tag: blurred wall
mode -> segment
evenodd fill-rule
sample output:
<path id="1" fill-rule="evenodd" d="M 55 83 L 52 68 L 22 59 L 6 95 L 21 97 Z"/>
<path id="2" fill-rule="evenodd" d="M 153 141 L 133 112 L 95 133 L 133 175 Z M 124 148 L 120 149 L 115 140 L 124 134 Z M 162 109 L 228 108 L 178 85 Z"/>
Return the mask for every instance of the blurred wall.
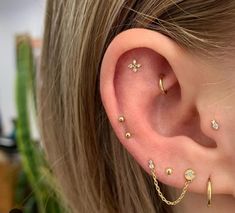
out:
<path id="1" fill-rule="evenodd" d="M 0 0 L 0 111 L 2 116 L 4 132 L 7 134 L 11 129 L 11 119 L 16 116 L 15 99 L 14 89 L 15 85 L 16 62 L 15 55 L 15 34 L 29 33 L 33 38 L 42 38 L 43 31 L 44 11 L 44 0 Z"/>

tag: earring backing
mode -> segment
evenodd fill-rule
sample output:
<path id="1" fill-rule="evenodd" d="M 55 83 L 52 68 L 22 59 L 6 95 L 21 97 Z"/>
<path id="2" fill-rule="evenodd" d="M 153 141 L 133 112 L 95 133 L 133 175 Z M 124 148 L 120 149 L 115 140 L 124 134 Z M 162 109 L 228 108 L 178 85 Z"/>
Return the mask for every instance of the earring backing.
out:
<path id="1" fill-rule="evenodd" d="M 166 95 L 168 91 L 166 89 L 165 91 L 163 80 L 165 76 L 164 74 L 160 74 L 159 79 L 159 87 L 162 93 L 162 94 Z"/>

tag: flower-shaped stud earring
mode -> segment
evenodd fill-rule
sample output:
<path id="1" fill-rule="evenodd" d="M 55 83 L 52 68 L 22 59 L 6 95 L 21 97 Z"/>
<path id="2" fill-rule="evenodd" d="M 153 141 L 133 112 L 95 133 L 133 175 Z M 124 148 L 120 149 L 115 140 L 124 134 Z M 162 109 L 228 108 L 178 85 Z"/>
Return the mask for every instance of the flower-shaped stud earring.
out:
<path id="1" fill-rule="evenodd" d="M 133 72 L 137 72 L 142 65 L 137 63 L 138 62 L 134 59 L 131 65 L 130 63 L 128 66 L 128 68 L 132 69 Z"/>

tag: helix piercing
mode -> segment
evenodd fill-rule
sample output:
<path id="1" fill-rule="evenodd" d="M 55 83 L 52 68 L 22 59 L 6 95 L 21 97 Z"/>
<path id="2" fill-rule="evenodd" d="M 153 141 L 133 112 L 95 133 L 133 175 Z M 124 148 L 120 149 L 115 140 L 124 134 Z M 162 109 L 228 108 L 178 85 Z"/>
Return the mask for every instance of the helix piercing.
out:
<path id="1" fill-rule="evenodd" d="M 207 206 L 210 207 L 211 206 L 212 198 L 212 185 L 210 177 L 208 180 L 207 187 Z"/>
<path id="2" fill-rule="evenodd" d="M 133 72 L 137 72 L 142 65 L 137 63 L 138 62 L 134 59 L 132 63 L 128 65 L 128 68 L 132 69 Z"/>
<path id="3" fill-rule="evenodd" d="M 218 129 L 219 131 L 219 125 L 217 121 L 215 120 L 211 120 L 211 125 L 212 129 L 217 131 Z"/>
<path id="4" fill-rule="evenodd" d="M 166 91 L 164 87 L 163 78 L 166 76 L 164 74 L 160 74 L 159 79 L 159 87 L 162 93 L 162 94 L 166 95 L 167 93 L 167 89 Z"/>
<path id="5" fill-rule="evenodd" d="M 162 201 L 166 203 L 167 205 L 174 206 L 181 202 L 185 195 L 188 189 L 189 185 L 194 179 L 196 177 L 196 173 L 191 169 L 187 169 L 185 172 L 184 176 L 185 178 L 185 182 L 181 195 L 174 201 L 170 201 L 166 199 L 162 193 L 160 188 L 159 185 L 157 178 L 155 169 L 155 165 L 152 159 L 147 162 L 149 163 L 149 167 L 151 172 L 155 187 L 156 190 L 158 194 Z"/>

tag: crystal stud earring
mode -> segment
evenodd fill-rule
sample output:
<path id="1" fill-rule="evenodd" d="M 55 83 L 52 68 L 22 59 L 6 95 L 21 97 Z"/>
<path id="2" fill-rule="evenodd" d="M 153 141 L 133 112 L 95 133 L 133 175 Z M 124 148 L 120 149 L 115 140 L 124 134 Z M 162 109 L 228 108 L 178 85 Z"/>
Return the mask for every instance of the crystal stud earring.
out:
<path id="1" fill-rule="evenodd" d="M 215 120 L 211 120 L 211 125 L 212 129 L 217 130 L 215 131 L 219 130 L 219 125 L 217 121 Z"/>

